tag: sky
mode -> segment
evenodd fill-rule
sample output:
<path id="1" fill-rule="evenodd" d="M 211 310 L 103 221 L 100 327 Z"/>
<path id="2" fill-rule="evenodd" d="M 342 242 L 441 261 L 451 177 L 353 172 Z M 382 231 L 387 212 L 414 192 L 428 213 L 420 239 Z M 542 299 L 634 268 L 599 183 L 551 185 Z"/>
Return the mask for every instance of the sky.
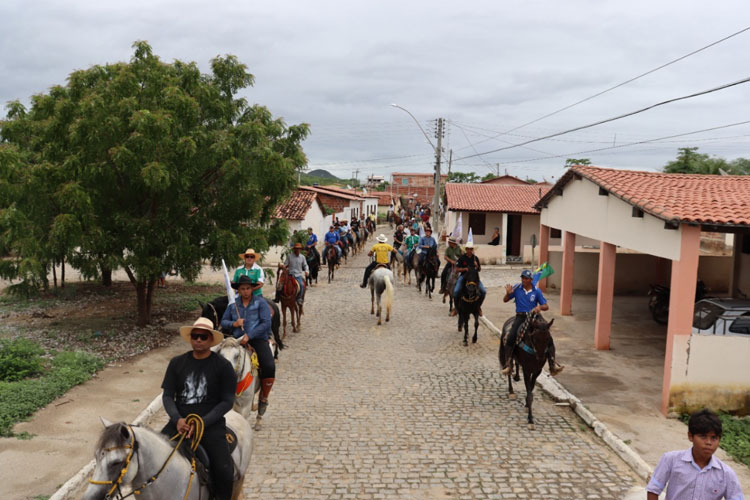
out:
<path id="1" fill-rule="evenodd" d="M 562 175 L 566 158 L 586 158 L 601 167 L 658 170 L 675 158 L 679 147 L 700 147 L 699 152 L 730 159 L 750 156 L 750 123 L 653 142 L 658 139 L 750 120 L 750 83 L 662 106 L 606 124 L 522 146 L 507 147 L 644 108 L 658 102 L 699 92 L 750 77 L 750 30 L 586 102 L 525 126 L 520 126 L 621 83 L 750 26 L 749 0 L 634 0 L 623 2 L 586 0 L 504 1 L 252 1 L 132 0 L 123 3 L 104 0 L 3 0 L 0 4 L 0 103 L 18 99 L 27 104 L 30 97 L 64 81 L 73 70 L 130 59 L 135 40 L 147 40 L 162 61 L 195 61 L 204 72 L 210 71 L 210 60 L 218 55 L 235 54 L 255 77 L 255 85 L 241 92 L 250 102 L 262 104 L 288 124 L 309 123 L 312 133 L 303 144 L 310 170 L 321 168 L 343 178 L 434 171 L 436 118 L 445 119 L 442 172 L 451 171 L 507 174 L 552 182 Z"/>

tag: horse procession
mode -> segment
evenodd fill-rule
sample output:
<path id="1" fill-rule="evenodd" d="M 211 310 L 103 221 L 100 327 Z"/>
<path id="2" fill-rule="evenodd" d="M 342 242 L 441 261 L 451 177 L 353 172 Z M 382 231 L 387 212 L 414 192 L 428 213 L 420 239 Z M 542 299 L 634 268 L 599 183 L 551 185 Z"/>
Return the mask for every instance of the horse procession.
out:
<path id="1" fill-rule="evenodd" d="M 395 227 L 391 245 L 387 236 L 378 233 L 374 217 L 348 222 L 335 220 L 323 238 L 320 253 L 317 235 L 308 227 L 306 244 L 297 242 L 289 246 L 284 262 L 278 265 L 274 299 L 263 296 L 262 289 L 268 278 L 256 260 L 261 256 L 250 247 L 238 256 L 244 261 L 231 278 L 224 266 L 227 293 L 201 305 L 201 316 L 191 325 L 181 327 L 179 334 L 192 350 L 170 360 L 163 379 L 161 401 L 169 420 L 160 433 L 142 426 L 107 422 L 96 446 L 94 470 L 83 498 L 87 500 L 136 497 L 143 499 L 177 498 L 190 499 L 210 498 L 225 499 L 242 497 L 242 485 L 252 452 L 253 432 L 261 431 L 275 377 L 275 364 L 287 338 L 287 313 L 293 334 L 301 331 L 306 290 L 317 286 L 320 268 L 328 268 L 327 284 L 335 280 L 335 272 L 352 256 L 365 253 L 372 260 L 365 269 L 360 288 L 370 288 L 371 313 L 381 326 L 384 306 L 386 323 L 390 321 L 397 286 L 410 287 L 413 272 L 417 291 L 431 301 L 437 281 L 442 302 L 449 304 L 448 315 L 457 318 L 457 330 L 464 333 L 462 345 L 468 348 L 469 320 L 474 317 L 472 343 L 476 343 L 479 321 L 487 292 L 479 277 L 482 268 L 470 238 L 461 248 L 456 237 L 448 236 L 442 273 L 437 241 L 433 236 L 428 213 L 421 216 L 401 220 L 399 214 L 389 212 L 389 220 Z M 529 428 L 533 428 L 533 386 L 546 363 L 552 376 L 564 368 L 557 363 L 550 328 L 554 321 L 546 322 L 540 313 L 549 309 L 545 297 L 536 285 L 540 274 L 523 269 L 520 284 L 506 285 L 503 302 L 516 301 L 516 314 L 503 324 L 498 357 L 502 376 L 507 376 L 509 398 L 515 398 L 512 381 L 519 381 L 523 372 Z"/>

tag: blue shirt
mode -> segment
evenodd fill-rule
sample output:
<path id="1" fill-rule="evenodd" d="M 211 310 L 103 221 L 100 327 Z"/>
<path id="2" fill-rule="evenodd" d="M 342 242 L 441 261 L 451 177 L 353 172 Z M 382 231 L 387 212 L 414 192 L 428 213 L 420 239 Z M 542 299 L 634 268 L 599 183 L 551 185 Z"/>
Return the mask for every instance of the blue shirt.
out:
<path id="1" fill-rule="evenodd" d="M 666 486 L 667 490 L 666 500 L 696 499 L 705 500 L 745 500 L 736 474 L 732 469 L 713 455 L 707 465 L 703 470 L 695 463 L 691 449 L 668 452 L 661 457 L 645 491 L 659 495 Z"/>
<path id="2" fill-rule="evenodd" d="M 264 298 L 254 296 L 246 308 L 243 306 L 242 299 L 238 295 L 235 304 L 230 304 L 225 311 L 221 321 L 221 326 L 227 329 L 231 329 L 233 337 L 240 338 L 246 334 L 249 339 L 257 339 L 268 340 L 271 329 L 271 318 L 270 309 Z M 244 328 L 233 327 L 233 323 L 240 317 L 244 319 Z"/>
<path id="3" fill-rule="evenodd" d="M 532 285 L 532 289 L 527 292 L 520 283 L 514 289 L 511 295 L 515 300 L 517 313 L 526 313 L 531 311 L 538 305 L 545 305 L 547 302 L 542 293 L 537 287 Z"/>
<path id="4" fill-rule="evenodd" d="M 340 241 L 340 238 L 338 233 L 334 231 L 330 231 L 326 233 L 325 238 L 325 242 L 328 243 L 334 244 Z"/>
<path id="5" fill-rule="evenodd" d="M 424 246 L 433 247 L 437 248 L 437 244 L 435 240 L 432 236 L 424 236 L 420 238 L 418 245 L 420 247 Z"/>
<path id="6" fill-rule="evenodd" d="M 306 246 L 312 246 L 316 244 L 317 244 L 318 240 L 316 235 L 314 233 L 310 235 L 308 240 Z"/>

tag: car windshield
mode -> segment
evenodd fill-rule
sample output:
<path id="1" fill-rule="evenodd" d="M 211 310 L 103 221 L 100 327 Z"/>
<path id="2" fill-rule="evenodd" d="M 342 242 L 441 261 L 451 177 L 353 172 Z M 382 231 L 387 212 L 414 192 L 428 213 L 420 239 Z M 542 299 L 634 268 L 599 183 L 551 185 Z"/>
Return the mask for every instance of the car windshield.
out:
<path id="1" fill-rule="evenodd" d="M 722 308 L 709 302 L 700 302 L 695 304 L 695 310 L 693 323 L 693 327 L 699 330 L 706 330 L 712 328 L 716 320 L 723 312 Z"/>

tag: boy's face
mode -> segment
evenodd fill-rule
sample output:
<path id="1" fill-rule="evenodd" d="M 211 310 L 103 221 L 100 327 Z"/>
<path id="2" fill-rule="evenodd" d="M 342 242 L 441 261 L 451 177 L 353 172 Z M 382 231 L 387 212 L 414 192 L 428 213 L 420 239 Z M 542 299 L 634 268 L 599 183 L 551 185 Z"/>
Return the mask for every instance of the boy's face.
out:
<path id="1" fill-rule="evenodd" d="M 714 431 L 710 431 L 705 434 L 692 434 L 688 432 L 688 437 L 693 445 L 693 451 L 695 458 L 699 459 L 702 461 L 708 461 L 715 452 L 719 445 L 721 437 L 717 435 Z"/>

